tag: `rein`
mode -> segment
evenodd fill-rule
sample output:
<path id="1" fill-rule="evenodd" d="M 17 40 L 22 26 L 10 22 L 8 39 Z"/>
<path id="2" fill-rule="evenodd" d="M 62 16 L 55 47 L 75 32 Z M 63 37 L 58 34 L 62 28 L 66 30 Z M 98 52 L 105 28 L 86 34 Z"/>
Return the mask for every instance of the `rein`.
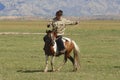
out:
<path id="1" fill-rule="evenodd" d="M 47 35 L 46 34 L 46 39 L 44 40 L 46 44 L 47 42 L 47 46 L 53 46 L 54 44 L 54 40 L 58 39 L 56 37 L 56 33 L 53 31 L 46 31 Z"/>

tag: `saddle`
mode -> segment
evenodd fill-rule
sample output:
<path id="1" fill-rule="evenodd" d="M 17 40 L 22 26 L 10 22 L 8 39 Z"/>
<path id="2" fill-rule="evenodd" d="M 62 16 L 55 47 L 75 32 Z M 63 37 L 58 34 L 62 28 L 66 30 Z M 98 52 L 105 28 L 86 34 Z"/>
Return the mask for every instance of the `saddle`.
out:
<path id="1" fill-rule="evenodd" d="M 65 48 L 65 42 L 70 41 L 72 41 L 70 39 L 66 37 L 62 37 L 63 46 L 61 48 L 60 42 L 59 44 L 59 40 L 58 42 L 56 38 L 57 50 L 57 51 L 61 51 L 61 50 L 64 45 Z"/>

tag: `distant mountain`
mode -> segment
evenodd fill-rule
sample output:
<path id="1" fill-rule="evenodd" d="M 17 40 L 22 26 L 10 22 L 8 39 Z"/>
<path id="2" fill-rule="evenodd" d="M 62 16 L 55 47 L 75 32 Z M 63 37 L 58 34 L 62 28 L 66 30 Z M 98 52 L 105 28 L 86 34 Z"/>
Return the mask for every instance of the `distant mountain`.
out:
<path id="1" fill-rule="evenodd" d="M 60 9 L 62 9 L 64 11 L 64 15 L 67 16 L 86 16 L 103 15 L 120 15 L 120 0 L 0 0 L 0 16 L 46 16 L 46 17 L 50 16 L 54 16 L 55 12 Z"/>
<path id="2" fill-rule="evenodd" d="M 2 10 L 6 7 L 4 5 L 0 3 L 0 10 Z"/>

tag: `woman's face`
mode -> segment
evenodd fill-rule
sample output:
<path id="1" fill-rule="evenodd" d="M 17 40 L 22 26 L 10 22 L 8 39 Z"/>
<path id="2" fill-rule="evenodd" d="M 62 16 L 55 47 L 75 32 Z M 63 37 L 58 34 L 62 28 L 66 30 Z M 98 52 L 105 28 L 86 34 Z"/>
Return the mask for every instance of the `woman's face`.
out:
<path id="1" fill-rule="evenodd" d="M 61 16 L 60 15 L 56 15 L 57 20 L 60 20 Z"/>

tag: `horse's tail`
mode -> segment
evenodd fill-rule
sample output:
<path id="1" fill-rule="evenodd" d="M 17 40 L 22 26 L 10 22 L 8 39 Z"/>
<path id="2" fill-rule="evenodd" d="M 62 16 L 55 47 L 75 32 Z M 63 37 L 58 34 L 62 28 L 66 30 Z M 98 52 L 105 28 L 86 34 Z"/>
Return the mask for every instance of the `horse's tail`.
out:
<path id="1" fill-rule="evenodd" d="M 74 52 L 74 64 L 75 70 L 78 70 L 80 67 L 79 59 L 79 55 L 78 55 L 80 52 L 80 50 L 78 46 L 75 42 L 76 41 L 72 41 L 74 45 L 73 54 Z"/>

